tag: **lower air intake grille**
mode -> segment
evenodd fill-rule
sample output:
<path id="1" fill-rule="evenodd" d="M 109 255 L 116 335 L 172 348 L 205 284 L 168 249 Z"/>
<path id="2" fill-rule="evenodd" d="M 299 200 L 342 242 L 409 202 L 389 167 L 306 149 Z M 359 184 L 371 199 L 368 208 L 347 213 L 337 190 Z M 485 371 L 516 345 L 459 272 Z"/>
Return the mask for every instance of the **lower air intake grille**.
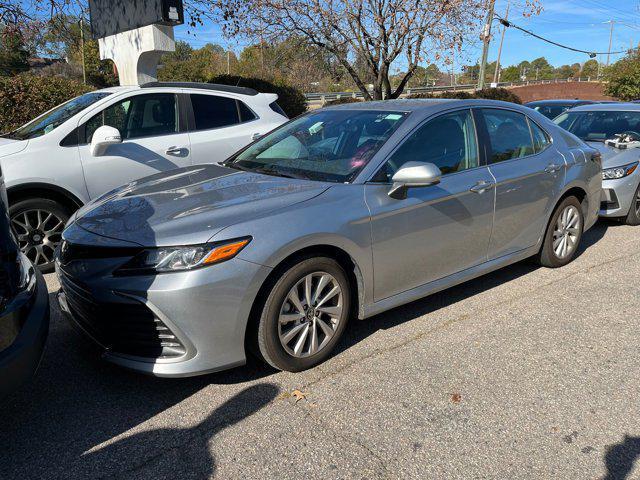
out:
<path id="1" fill-rule="evenodd" d="M 174 358 L 184 355 L 186 351 L 185 347 L 170 329 L 143 304 L 123 298 L 122 303 L 101 303 L 96 301 L 88 290 L 61 272 L 60 276 L 61 284 L 67 300 L 68 305 L 76 321 L 101 344 L 112 352 L 153 359 L 166 358 Z"/>

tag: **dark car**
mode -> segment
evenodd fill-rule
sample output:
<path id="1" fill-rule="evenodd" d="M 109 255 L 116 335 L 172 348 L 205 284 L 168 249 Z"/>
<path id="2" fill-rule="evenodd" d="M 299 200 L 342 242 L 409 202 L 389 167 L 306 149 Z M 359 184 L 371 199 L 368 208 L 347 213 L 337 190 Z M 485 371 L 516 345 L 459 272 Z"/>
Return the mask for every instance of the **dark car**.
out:
<path id="1" fill-rule="evenodd" d="M 534 101 L 525 103 L 525 106 L 536 110 L 548 118 L 553 119 L 568 110 L 575 107 L 589 104 L 598 103 L 598 102 L 588 100 L 570 99 L 556 99 L 554 100 L 550 100 Z"/>
<path id="2" fill-rule="evenodd" d="M 15 237 L 10 231 L 7 207 L 7 197 L 2 172 L 0 167 L 0 398 L 12 392 L 35 374 L 41 358 L 49 328 L 49 302 L 47 288 L 42 276 L 33 266 L 26 256 L 20 252 Z"/>

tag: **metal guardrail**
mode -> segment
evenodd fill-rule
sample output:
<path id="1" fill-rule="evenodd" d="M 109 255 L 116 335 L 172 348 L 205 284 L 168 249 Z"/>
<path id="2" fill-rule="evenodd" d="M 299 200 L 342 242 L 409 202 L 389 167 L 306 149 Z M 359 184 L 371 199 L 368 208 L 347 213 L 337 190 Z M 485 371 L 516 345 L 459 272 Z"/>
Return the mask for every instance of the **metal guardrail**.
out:
<path id="1" fill-rule="evenodd" d="M 434 86 L 406 88 L 400 97 L 406 97 L 413 94 L 446 92 L 453 91 L 461 91 L 476 90 L 476 84 L 467 84 L 465 85 L 456 85 Z M 364 98 L 362 92 L 359 91 L 355 92 L 338 92 L 308 93 L 304 95 L 309 103 L 322 103 L 343 98 Z M 535 80 L 512 82 L 498 82 L 497 87 L 509 87 L 546 84 L 597 81 L 588 77 L 586 78 L 573 78 L 545 80 Z"/>

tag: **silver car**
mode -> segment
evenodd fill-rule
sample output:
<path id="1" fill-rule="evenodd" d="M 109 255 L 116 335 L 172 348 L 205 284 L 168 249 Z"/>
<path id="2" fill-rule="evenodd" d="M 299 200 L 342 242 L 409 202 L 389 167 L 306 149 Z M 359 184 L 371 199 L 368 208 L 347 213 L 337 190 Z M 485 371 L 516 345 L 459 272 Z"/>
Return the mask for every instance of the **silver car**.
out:
<path id="1" fill-rule="evenodd" d="M 604 217 L 619 218 L 629 225 L 640 225 L 640 172 L 638 168 L 640 153 L 640 105 L 632 103 L 609 103 L 611 104 L 589 105 L 573 109 L 561 115 L 554 120 L 557 124 L 580 138 L 601 153 L 603 168 L 603 189 L 600 215 Z M 626 133 L 631 142 L 611 142 L 616 136 Z"/>
<path id="2" fill-rule="evenodd" d="M 351 318 L 363 319 L 529 257 L 548 267 L 560 267 L 574 259 L 583 233 L 598 217 L 602 169 L 598 153 L 530 108 L 487 100 L 400 100 L 345 105 L 314 111 L 290 122 L 232 156 L 222 165 L 193 166 L 137 180 L 105 195 L 78 211 L 65 229 L 56 267 L 61 283 L 60 304 L 78 326 L 104 348 L 104 358 L 119 365 L 158 376 L 188 376 L 243 365 L 249 350 L 279 370 L 301 371 L 327 359 Z M 570 138 L 579 146 L 567 145 Z"/>

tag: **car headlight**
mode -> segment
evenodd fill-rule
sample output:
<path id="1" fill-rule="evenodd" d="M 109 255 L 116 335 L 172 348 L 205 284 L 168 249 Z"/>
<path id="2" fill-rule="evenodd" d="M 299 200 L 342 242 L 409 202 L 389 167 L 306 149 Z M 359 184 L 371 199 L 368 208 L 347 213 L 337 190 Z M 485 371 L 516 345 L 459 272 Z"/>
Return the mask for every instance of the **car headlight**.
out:
<path id="1" fill-rule="evenodd" d="M 602 180 L 617 179 L 625 177 L 631 174 L 635 171 L 638 166 L 638 161 L 630 164 L 618 167 L 608 168 L 602 170 Z"/>
<path id="2" fill-rule="evenodd" d="M 251 240 L 251 236 L 237 239 L 200 245 L 171 247 L 162 247 L 145 249 L 119 268 L 115 273 L 123 275 L 151 273 L 164 273 L 191 270 L 223 262 L 236 256 Z"/>

